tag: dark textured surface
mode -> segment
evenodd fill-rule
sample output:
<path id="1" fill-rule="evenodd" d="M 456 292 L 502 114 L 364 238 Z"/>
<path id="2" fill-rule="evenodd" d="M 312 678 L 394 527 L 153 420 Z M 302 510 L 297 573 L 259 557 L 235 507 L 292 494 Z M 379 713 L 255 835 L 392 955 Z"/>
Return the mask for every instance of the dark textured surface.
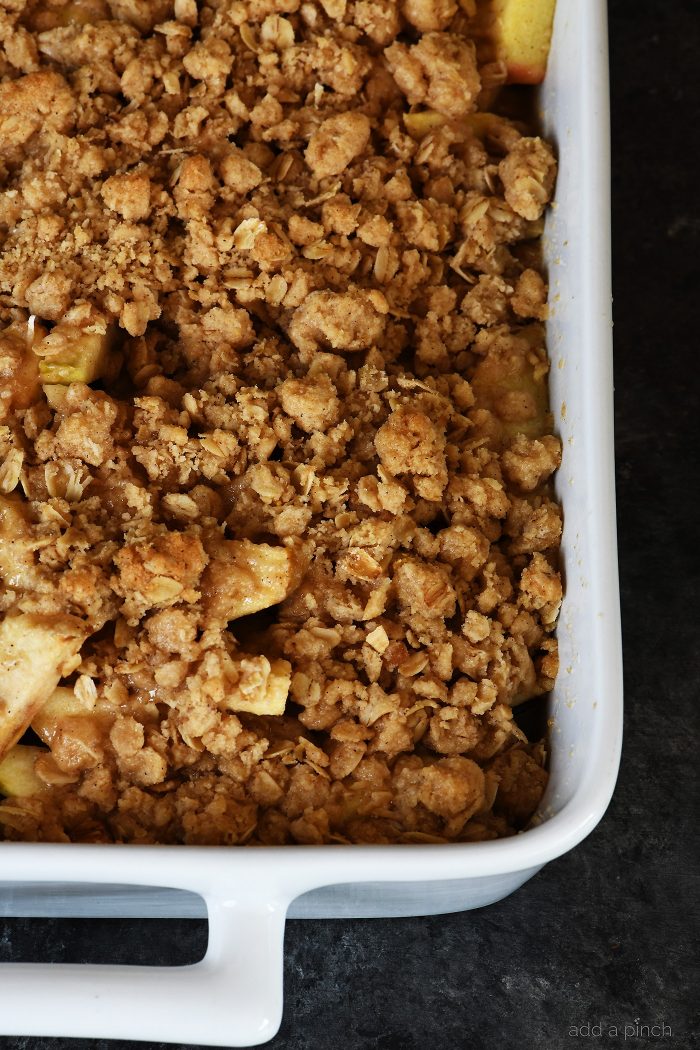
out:
<path id="1" fill-rule="evenodd" d="M 614 167 L 614 252 L 619 529 L 626 672 L 626 736 L 620 781 L 608 814 L 590 838 L 570 855 L 552 864 L 511 898 L 476 913 L 407 920 L 289 923 L 286 941 L 286 1005 L 282 1031 L 269 1050 L 394 1050 L 510 1048 L 553 1050 L 580 1045 L 693 1048 L 700 1045 L 697 951 L 697 749 L 691 736 L 700 699 L 698 525 L 688 515 L 697 500 L 700 397 L 697 360 L 700 235 L 696 185 L 700 159 L 697 131 L 697 56 L 700 49 L 700 4 L 693 0 L 611 0 Z M 206 933 L 198 922 L 137 923 L 13 920 L 0 924 L 0 959 L 185 962 L 202 956 Z M 7 1037 L 0 1044 L 9 1050 L 60 1050 L 140 1045 Z M 658 1039 L 622 1034 L 637 1018 L 639 1024 L 665 1024 L 673 1033 Z M 619 1025 L 618 1038 L 571 1033 L 572 1025 Z"/>

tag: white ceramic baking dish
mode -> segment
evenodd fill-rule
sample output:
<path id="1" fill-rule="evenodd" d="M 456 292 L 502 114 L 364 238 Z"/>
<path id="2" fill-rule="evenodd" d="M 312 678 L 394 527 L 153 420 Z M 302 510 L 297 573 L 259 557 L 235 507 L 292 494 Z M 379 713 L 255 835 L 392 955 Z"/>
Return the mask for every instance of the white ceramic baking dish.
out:
<path id="1" fill-rule="evenodd" d="M 194 915 L 208 913 L 210 945 L 202 962 L 184 968 L 23 964 L 0 964 L 0 1028 L 2 1033 L 127 1039 L 236 1046 L 262 1044 L 276 1033 L 282 1014 L 283 931 L 286 917 L 382 916 L 438 913 L 482 907 L 511 893 L 544 865 L 577 845 L 599 821 L 612 794 L 619 761 L 622 715 L 621 654 L 614 503 L 609 216 L 609 122 L 605 0 L 558 0 L 552 55 L 541 101 L 545 131 L 558 145 L 560 164 L 556 203 L 548 218 L 545 241 L 551 288 L 551 400 L 565 448 L 557 489 L 566 514 L 562 553 L 567 587 L 559 629 L 561 672 L 551 700 L 551 778 L 536 827 L 510 840 L 448 846 L 229 848 L 0 844 L 0 914 Z"/>

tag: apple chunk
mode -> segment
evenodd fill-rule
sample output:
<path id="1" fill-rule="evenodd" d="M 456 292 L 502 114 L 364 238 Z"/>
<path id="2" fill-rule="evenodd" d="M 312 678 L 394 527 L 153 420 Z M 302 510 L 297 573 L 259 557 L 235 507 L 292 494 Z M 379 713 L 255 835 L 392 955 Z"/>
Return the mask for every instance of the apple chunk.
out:
<path id="1" fill-rule="evenodd" d="M 203 604 L 211 620 L 222 623 L 266 609 L 283 601 L 299 584 L 307 564 L 300 545 L 274 546 L 263 543 L 257 544 L 247 540 L 222 540 L 218 545 L 202 578 Z"/>
<path id="2" fill-rule="evenodd" d="M 92 716 L 94 721 L 94 702 L 80 698 L 72 688 L 58 686 L 32 719 L 31 727 L 44 743 L 51 747 L 54 743 L 57 736 L 70 730 L 77 720 Z"/>
<path id="3" fill-rule="evenodd" d="M 425 110 L 421 111 L 405 113 L 403 118 L 406 129 L 409 134 L 414 140 L 419 141 L 431 132 L 447 123 L 448 119 L 444 114 L 431 110 Z"/>
<path id="4" fill-rule="evenodd" d="M 531 438 L 537 438 L 551 429 L 552 421 L 548 408 L 547 364 L 542 351 L 541 326 L 533 325 L 523 330 L 519 339 L 493 349 L 481 360 L 473 375 L 472 386 L 480 404 L 492 414 L 494 423 L 493 438 L 502 442 L 509 440 L 519 433 Z"/>
<path id="5" fill-rule="evenodd" d="M 13 496 L 0 496 L 0 583 L 6 587 L 30 592 L 35 589 L 40 575 L 35 562 L 35 550 L 32 533 L 26 512 L 26 503 Z"/>
<path id="6" fill-rule="evenodd" d="M 54 3 L 35 5 L 30 5 L 35 8 L 30 13 L 27 19 L 28 27 L 34 32 L 44 32 L 71 26 L 87 26 L 111 17 L 110 10 L 105 0 L 69 0 L 65 3 Z"/>
<path id="7" fill-rule="evenodd" d="M 556 0 L 487 0 L 480 10 L 480 18 L 487 37 L 495 50 L 495 58 L 505 64 L 508 83 L 537 84 L 544 79 L 550 47 Z"/>
<path id="8" fill-rule="evenodd" d="M 5 757 L 0 762 L 0 794 L 10 797 L 27 797 L 42 792 L 46 786 L 37 775 L 35 771 L 35 763 L 38 758 L 49 753 L 45 749 L 36 747 L 17 744 L 9 750 Z"/>
<path id="9" fill-rule="evenodd" d="M 23 734 L 36 714 L 52 694 L 61 678 L 72 673 L 80 663 L 79 651 L 88 633 L 83 623 L 77 617 L 57 614 L 22 613 L 7 615 L 0 625 L 0 760 Z"/>
<path id="10" fill-rule="evenodd" d="M 5 423 L 11 408 L 18 410 L 28 409 L 38 398 L 40 393 L 39 371 L 36 358 L 32 351 L 32 345 L 36 338 L 36 334 L 28 329 L 26 325 L 15 322 L 0 332 L 0 384 L 3 394 L 0 404 L 0 420 Z M 41 336 L 45 334 L 41 328 Z"/>
<path id="11" fill-rule="evenodd" d="M 105 376 L 109 371 L 115 334 L 114 326 L 97 325 L 95 330 L 84 329 L 66 319 L 58 323 L 34 349 L 39 359 L 39 370 L 42 383 L 46 386 L 67 385 L 76 382 L 89 384 Z"/>
<path id="12" fill-rule="evenodd" d="M 104 757 L 104 745 L 114 721 L 115 713 L 108 707 L 100 709 L 96 698 L 83 691 L 80 695 L 71 687 L 59 686 L 32 719 L 31 728 L 51 750 L 51 757 L 60 774 L 66 776 L 66 783 L 76 778 L 83 770 L 94 768 Z M 56 783 L 56 774 L 52 769 L 52 782 Z"/>
<path id="13" fill-rule="evenodd" d="M 279 716 L 284 713 L 291 680 L 291 666 L 287 660 L 275 659 L 269 661 L 265 659 L 262 663 L 261 681 L 256 691 L 245 693 L 240 691 L 227 698 L 226 706 L 229 710 L 260 715 Z"/>

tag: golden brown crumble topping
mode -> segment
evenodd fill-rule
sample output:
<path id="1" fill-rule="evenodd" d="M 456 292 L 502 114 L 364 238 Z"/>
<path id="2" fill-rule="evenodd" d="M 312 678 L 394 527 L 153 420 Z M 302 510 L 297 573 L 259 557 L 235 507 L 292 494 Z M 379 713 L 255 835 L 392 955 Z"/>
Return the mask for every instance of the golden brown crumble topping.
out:
<path id="1" fill-rule="evenodd" d="M 494 91 L 470 38 L 470 5 L 442 0 L 5 0 L 0 17 L 0 753 L 30 726 L 46 747 L 31 754 L 35 789 L 4 800 L 0 812 L 5 837 L 44 840 L 215 843 L 470 841 L 509 835 L 528 824 L 546 784 L 544 747 L 528 740 L 513 718 L 513 706 L 550 689 L 558 666 L 554 628 L 562 592 L 556 559 L 562 520 L 549 483 L 562 453 L 547 410 L 546 293 L 536 246 L 557 170 L 551 147 L 518 122 L 483 111 Z"/>

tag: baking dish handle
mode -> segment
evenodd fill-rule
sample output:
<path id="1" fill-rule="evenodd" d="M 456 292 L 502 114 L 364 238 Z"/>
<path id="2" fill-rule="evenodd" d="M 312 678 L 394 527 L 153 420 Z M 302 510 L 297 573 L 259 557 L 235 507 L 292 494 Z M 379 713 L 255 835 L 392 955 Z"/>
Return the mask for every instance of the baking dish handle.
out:
<path id="1" fill-rule="evenodd" d="M 289 900 L 251 898 L 206 897 L 209 923 L 209 940 L 206 955 L 199 963 L 182 967 L 157 967 L 69 964 L 0 963 L 0 1031 L 8 1035 L 25 1035 L 142 1040 L 152 1043 L 169 1042 L 235 1047 L 260 1045 L 273 1037 L 280 1026 L 283 1004 L 283 945 L 285 921 Z"/>

